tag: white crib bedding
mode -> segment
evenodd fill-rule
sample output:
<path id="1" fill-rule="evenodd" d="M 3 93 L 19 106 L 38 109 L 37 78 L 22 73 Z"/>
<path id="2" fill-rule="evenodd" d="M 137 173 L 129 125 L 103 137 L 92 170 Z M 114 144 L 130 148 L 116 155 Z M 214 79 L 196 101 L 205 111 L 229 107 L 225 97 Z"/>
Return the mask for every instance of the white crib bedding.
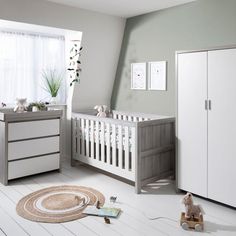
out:
<path id="1" fill-rule="evenodd" d="M 96 130 L 96 126 L 93 127 L 89 126 L 89 138 L 90 142 L 92 139 L 92 135 L 93 135 L 93 139 L 95 143 L 97 139 L 97 134 L 100 136 L 98 137 L 99 143 L 101 143 L 102 133 L 101 125 L 99 125 L 99 129 L 97 133 Z M 111 127 L 109 132 L 106 126 L 104 128 L 104 140 L 105 144 L 107 144 L 110 138 L 110 145 L 112 146 L 113 141 L 114 137 Z M 116 146 L 118 146 L 120 141 L 119 136 L 119 131 L 117 125 L 116 128 L 116 132 L 115 139 Z M 125 131 L 123 128 L 121 133 L 122 135 L 122 146 L 124 147 L 126 142 Z M 129 128 L 128 136 L 128 140 L 129 148 L 131 147 L 132 143 L 131 135 L 131 131 Z M 82 129 L 80 129 L 80 136 L 81 138 L 83 133 L 83 135 L 85 140 L 87 139 L 86 132 L 87 134 L 87 128 L 84 128 L 84 132 L 82 133 Z"/>

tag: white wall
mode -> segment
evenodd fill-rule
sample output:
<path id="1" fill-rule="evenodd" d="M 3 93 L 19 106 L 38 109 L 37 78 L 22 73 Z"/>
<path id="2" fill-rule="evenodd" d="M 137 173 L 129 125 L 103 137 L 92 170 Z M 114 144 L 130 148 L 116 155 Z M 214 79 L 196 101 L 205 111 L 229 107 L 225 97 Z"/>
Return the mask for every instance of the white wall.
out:
<path id="1" fill-rule="evenodd" d="M 75 85 L 72 103 L 72 110 L 76 110 L 91 107 L 97 104 L 110 104 L 111 93 L 116 71 L 125 24 L 125 19 L 85 10 L 57 4 L 41 0 L 0 0 L 0 19 L 16 21 L 42 25 L 80 31 L 83 31 L 82 45 L 84 48 L 81 59 L 82 63 L 81 83 Z"/>
<path id="2" fill-rule="evenodd" d="M 72 101 L 72 111 L 92 107 L 96 104 L 110 104 L 111 95 L 121 46 L 125 24 L 125 19 L 120 18 L 85 10 L 52 3 L 41 0 L 0 0 L 0 19 L 41 25 L 81 31 L 83 34 L 82 39 L 83 53 L 81 58 L 82 66 L 81 83 L 73 86 L 74 90 Z M 66 124 L 66 156 L 70 157 L 70 148 L 71 144 L 70 137 L 70 124 L 69 120 Z M 69 113 L 67 117 L 71 117 Z M 68 110 L 70 113 L 70 106 Z"/>

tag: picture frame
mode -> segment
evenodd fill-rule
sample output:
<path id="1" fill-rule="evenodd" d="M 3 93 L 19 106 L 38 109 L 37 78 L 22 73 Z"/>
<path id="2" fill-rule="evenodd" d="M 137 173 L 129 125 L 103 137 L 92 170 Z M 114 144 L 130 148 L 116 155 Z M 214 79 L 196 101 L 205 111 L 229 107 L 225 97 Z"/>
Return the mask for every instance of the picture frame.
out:
<path id="1" fill-rule="evenodd" d="M 146 62 L 142 62 L 140 63 L 132 63 L 131 66 L 131 89 L 136 90 L 146 90 L 146 83 L 147 85 L 146 78 L 146 72 L 147 74 L 146 67 Z"/>
<path id="2" fill-rule="evenodd" d="M 148 62 L 148 90 L 159 90 L 166 91 L 167 89 L 167 84 L 166 80 L 167 76 L 167 61 L 157 61 L 153 62 Z"/>

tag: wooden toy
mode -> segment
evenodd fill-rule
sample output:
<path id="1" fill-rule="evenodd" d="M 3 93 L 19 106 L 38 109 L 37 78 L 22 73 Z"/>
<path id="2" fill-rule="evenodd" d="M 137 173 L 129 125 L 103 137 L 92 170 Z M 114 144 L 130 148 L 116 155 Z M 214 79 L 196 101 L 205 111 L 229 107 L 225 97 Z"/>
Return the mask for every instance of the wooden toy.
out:
<path id="1" fill-rule="evenodd" d="M 110 202 L 115 203 L 117 199 L 117 197 L 115 196 L 111 196 L 110 198 Z"/>
<path id="2" fill-rule="evenodd" d="M 190 228 L 194 229 L 197 231 L 202 231 L 204 226 L 203 223 L 203 214 L 205 214 L 204 210 L 203 209 L 200 205 L 194 205 L 193 202 L 192 194 L 188 192 L 184 197 L 182 201 L 182 202 L 185 206 L 185 213 L 183 212 L 181 213 L 181 217 L 180 224 L 182 227 L 182 228 L 186 230 Z"/>
<path id="3" fill-rule="evenodd" d="M 111 223 L 109 218 L 108 217 L 104 217 L 104 220 L 106 224 L 110 224 Z"/>
<path id="4" fill-rule="evenodd" d="M 192 218 L 188 219 L 185 217 L 185 213 L 183 211 L 181 214 L 180 225 L 181 225 L 183 229 L 187 230 L 189 229 L 193 229 L 197 231 L 203 231 L 204 227 L 203 219 L 203 215 L 200 215 L 200 218 Z"/>

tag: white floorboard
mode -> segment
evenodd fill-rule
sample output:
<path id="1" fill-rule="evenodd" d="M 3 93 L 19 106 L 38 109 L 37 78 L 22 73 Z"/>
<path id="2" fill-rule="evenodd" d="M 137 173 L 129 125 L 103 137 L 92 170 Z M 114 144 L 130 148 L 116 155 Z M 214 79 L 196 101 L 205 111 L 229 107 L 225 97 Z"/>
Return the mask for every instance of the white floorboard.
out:
<path id="1" fill-rule="evenodd" d="M 13 236 L 29 235 L 36 236 L 52 235 L 59 236 L 70 236 L 74 235 L 85 236 L 94 236 L 98 235 L 105 236 L 114 236 L 118 235 L 131 236 L 163 236 L 167 235 L 174 236 L 203 235 L 217 235 L 227 236 L 236 235 L 236 210 L 195 197 L 194 198 L 195 202 L 201 204 L 206 212 L 205 219 L 205 231 L 202 233 L 191 231 L 184 231 L 179 225 L 179 221 L 180 213 L 183 208 L 181 201 L 183 194 L 176 194 L 174 190 L 174 186 L 172 182 L 168 180 L 164 180 L 156 182 L 144 188 L 144 192 L 140 195 L 136 195 L 132 186 L 82 166 L 78 167 L 71 167 L 68 161 L 63 163 L 61 172 L 52 172 L 16 180 L 10 182 L 9 186 L 0 185 L 0 236 L 4 235 Z M 17 215 L 15 208 L 18 201 L 24 196 L 32 192 L 46 187 L 58 185 L 81 185 L 95 188 L 103 193 L 106 198 L 106 204 L 121 208 L 123 212 L 118 219 L 111 219 L 111 225 L 105 225 L 103 218 L 93 217 L 88 217 L 75 221 L 59 224 L 49 224 L 32 222 L 24 219 Z M 109 203 L 109 197 L 112 195 L 118 196 L 115 204 Z M 156 220 L 149 220 L 153 217 L 166 217 L 170 219 L 163 218 Z"/>

